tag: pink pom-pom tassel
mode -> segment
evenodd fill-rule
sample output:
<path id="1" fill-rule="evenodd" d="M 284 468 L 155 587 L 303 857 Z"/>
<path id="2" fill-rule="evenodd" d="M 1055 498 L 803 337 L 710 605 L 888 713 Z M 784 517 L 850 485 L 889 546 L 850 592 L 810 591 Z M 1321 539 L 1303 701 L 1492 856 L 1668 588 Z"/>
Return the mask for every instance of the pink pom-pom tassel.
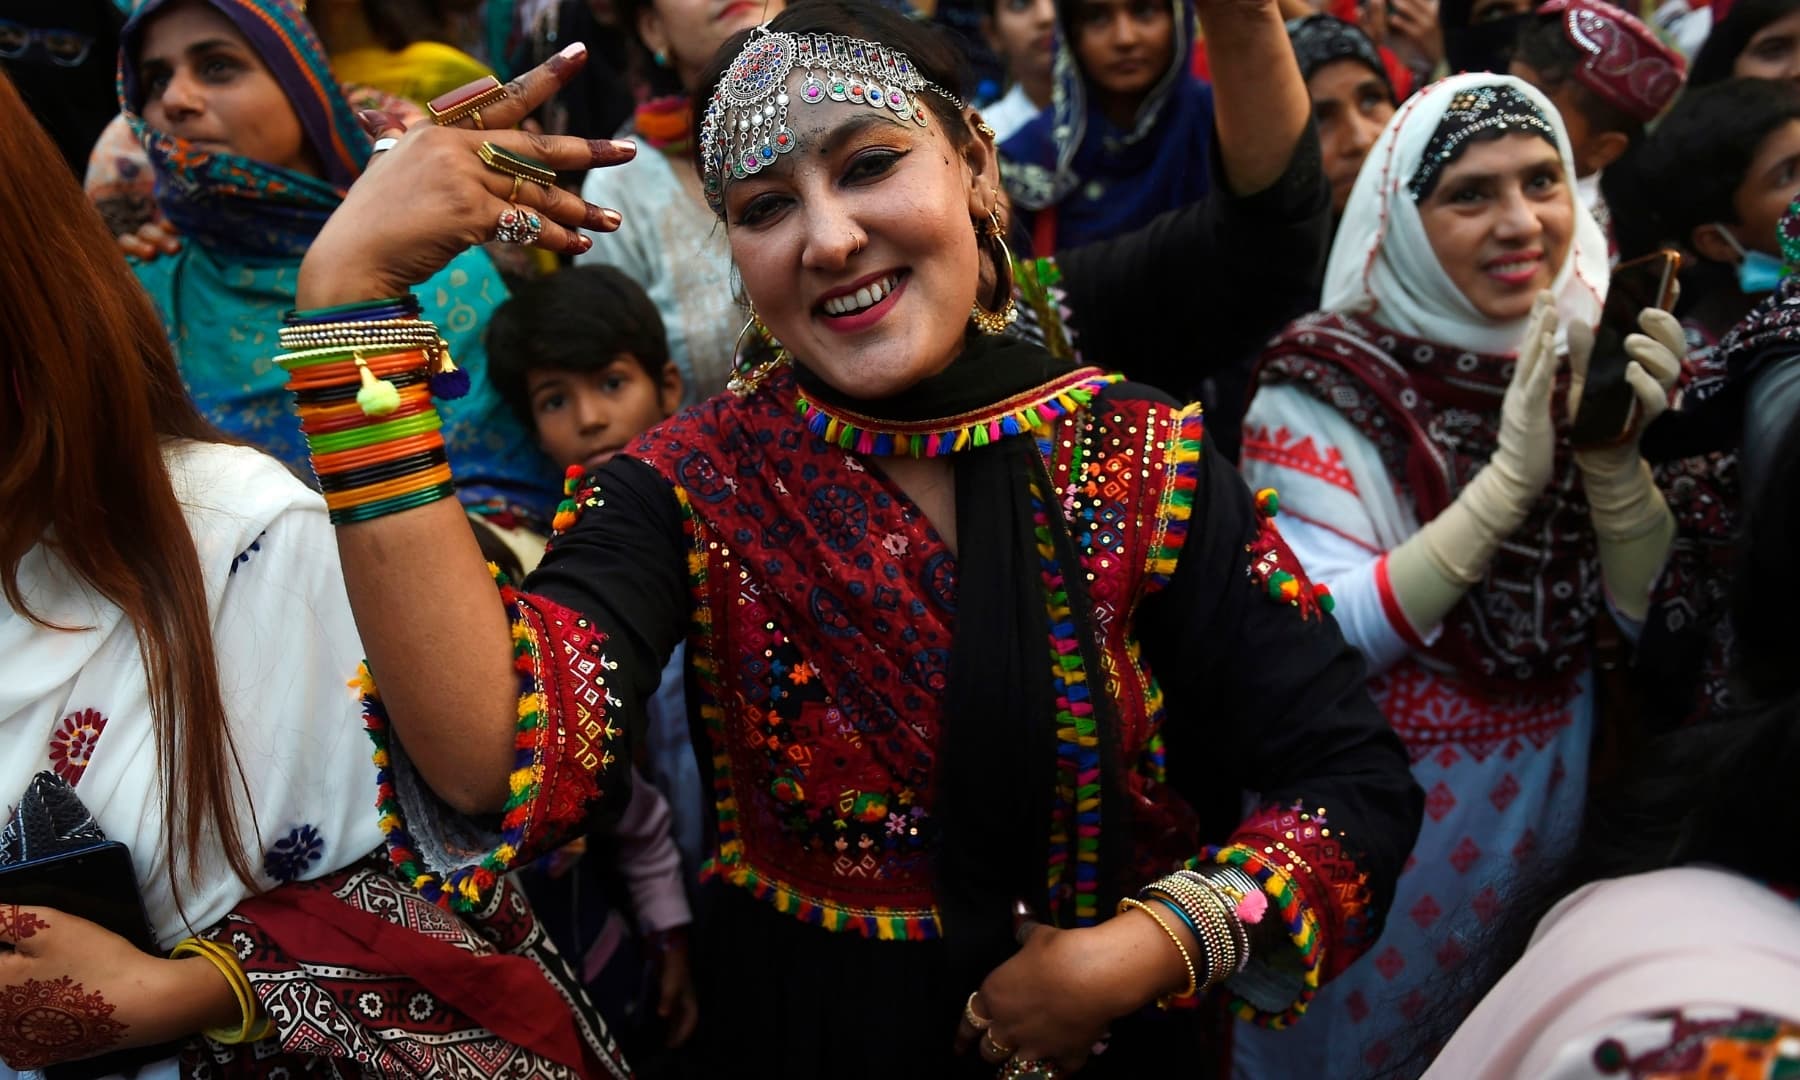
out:
<path id="1" fill-rule="evenodd" d="M 1245 894 L 1238 902 L 1236 906 L 1236 912 L 1241 921 L 1249 925 L 1255 925 L 1259 923 L 1267 911 L 1267 897 L 1262 891 Z"/>

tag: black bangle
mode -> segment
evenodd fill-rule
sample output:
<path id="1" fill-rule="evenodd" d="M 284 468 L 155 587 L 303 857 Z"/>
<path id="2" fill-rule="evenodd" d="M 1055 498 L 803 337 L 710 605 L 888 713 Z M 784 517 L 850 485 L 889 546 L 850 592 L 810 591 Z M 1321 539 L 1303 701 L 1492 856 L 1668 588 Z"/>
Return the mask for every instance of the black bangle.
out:
<path id="1" fill-rule="evenodd" d="M 322 389 L 295 391 L 294 397 L 297 404 L 304 406 L 322 406 L 342 403 L 354 400 L 361 387 L 360 379 L 353 379 L 343 385 Z M 422 367 L 415 370 L 385 377 L 397 390 L 424 382 L 430 377 Z"/>
<path id="2" fill-rule="evenodd" d="M 328 493 L 354 489 L 427 469 L 447 461 L 446 451 L 441 447 L 397 459 L 330 474 L 318 475 L 322 492 Z"/>

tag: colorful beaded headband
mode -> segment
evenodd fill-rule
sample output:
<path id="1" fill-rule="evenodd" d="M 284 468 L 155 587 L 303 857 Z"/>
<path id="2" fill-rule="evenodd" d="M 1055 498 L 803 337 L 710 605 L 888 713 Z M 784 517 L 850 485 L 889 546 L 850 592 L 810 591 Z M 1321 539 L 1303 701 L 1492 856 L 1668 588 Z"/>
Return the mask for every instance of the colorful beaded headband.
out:
<path id="1" fill-rule="evenodd" d="M 1421 201 L 1432 192 L 1442 171 L 1459 156 L 1465 143 L 1482 134 L 1502 134 L 1512 132 L 1538 135 L 1560 149 L 1556 130 L 1538 107 L 1512 86 L 1488 85 L 1461 91 L 1455 95 L 1426 147 L 1419 167 L 1407 186 L 1415 202 Z"/>
<path id="2" fill-rule="evenodd" d="M 721 79 L 706 107 L 700 131 L 700 155 L 704 193 L 715 213 L 724 216 L 723 188 L 727 179 L 743 179 L 774 163 L 779 155 L 791 152 L 798 142 L 786 123 L 789 98 L 785 82 L 797 66 L 808 74 L 798 93 L 810 105 L 829 100 L 890 110 L 900 118 L 928 127 L 927 108 L 916 96 L 925 90 L 936 94 L 960 110 L 965 106 L 956 95 L 924 78 L 905 54 L 874 42 L 830 34 L 788 34 L 758 26 Z"/>

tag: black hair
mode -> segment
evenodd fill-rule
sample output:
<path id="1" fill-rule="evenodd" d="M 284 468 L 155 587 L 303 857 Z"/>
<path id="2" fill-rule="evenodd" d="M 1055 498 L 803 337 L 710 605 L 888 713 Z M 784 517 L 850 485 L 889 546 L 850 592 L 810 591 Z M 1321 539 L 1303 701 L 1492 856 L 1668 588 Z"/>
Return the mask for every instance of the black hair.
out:
<path id="1" fill-rule="evenodd" d="M 528 374 L 533 371 L 587 372 L 601 370 L 625 354 L 631 356 L 653 380 L 660 381 L 670 360 L 664 325 L 659 312 L 643 288 L 625 273 L 612 266 L 577 266 L 522 285 L 491 314 L 486 332 L 488 379 L 500 397 L 529 429 L 536 430 L 528 389 Z"/>
<path id="2" fill-rule="evenodd" d="M 1541 81 L 1539 88 L 1548 95 L 1557 92 L 1573 80 L 1575 70 L 1589 59 L 1589 55 L 1574 44 L 1565 33 L 1561 15 L 1539 15 L 1528 20 L 1521 29 L 1512 58 L 1528 65 Z M 1574 101 L 1586 120 L 1596 131 L 1619 131 L 1635 142 L 1642 134 L 1646 126 L 1643 122 L 1578 81 L 1573 81 Z"/>
<path id="3" fill-rule="evenodd" d="M 1708 86 L 1731 78 L 1738 58 L 1753 37 L 1766 26 L 1800 8 L 1800 0 L 1740 0 L 1732 8 L 1728 16 L 1712 29 L 1690 68 L 1687 82 L 1690 88 Z"/>
<path id="4" fill-rule="evenodd" d="M 1653 132 L 1608 173 L 1603 188 L 1611 208 L 1622 257 L 1630 257 L 1670 244 L 1687 247 L 1694 230 L 1711 222 L 1734 223 L 1739 219 L 1734 199 L 1760 146 L 1771 133 L 1789 121 L 1800 119 L 1800 87 L 1786 81 L 1735 78 L 1683 94 Z"/>
<path id="5" fill-rule="evenodd" d="M 639 30 L 640 17 L 644 11 L 653 7 L 655 0 L 613 0 L 613 10 L 617 29 L 626 40 L 628 75 L 643 84 L 648 94 L 653 97 L 681 93 L 683 89 L 672 66 L 660 66 L 655 62 L 653 52 L 644 41 Z"/>
<path id="6" fill-rule="evenodd" d="M 969 100 L 969 72 L 962 52 L 944 30 L 926 23 L 917 22 L 871 0 L 808 0 L 791 5 L 767 24 L 771 32 L 836 34 L 879 43 L 906 54 L 922 77 L 965 101 Z M 752 32 L 747 30 L 729 37 L 703 71 L 691 103 L 693 132 L 701 132 L 707 104 L 730 64 L 735 60 Z M 915 96 L 930 109 L 940 128 L 959 150 L 966 149 L 972 137 L 959 108 L 929 90 Z M 700 160 L 700 139 L 694 139 L 695 162 L 703 177 L 706 171 Z"/>

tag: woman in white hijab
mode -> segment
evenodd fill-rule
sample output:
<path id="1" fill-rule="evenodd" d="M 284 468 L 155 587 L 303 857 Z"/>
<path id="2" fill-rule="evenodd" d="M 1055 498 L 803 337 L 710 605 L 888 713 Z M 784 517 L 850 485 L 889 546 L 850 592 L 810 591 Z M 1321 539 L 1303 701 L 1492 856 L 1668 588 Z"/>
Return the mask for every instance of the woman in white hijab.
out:
<path id="1" fill-rule="evenodd" d="M 1662 409 L 1682 351 L 1680 329 L 1661 312 L 1647 312 L 1625 345 L 1638 406 L 1628 436 L 1612 448 L 1574 451 L 1566 435 L 1570 403 L 1578 402 L 1609 277 L 1605 236 L 1575 195 L 1571 146 L 1554 106 L 1534 89 L 1512 77 L 1483 74 L 1451 78 L 1424 90 L 1399 109 L 1369 156 L 1352 192 L 1327 270 L 1322 311 L 1294 322 L 1264 353 L 1246 422 L 1243 471 L 1253 485 L 1279 489 L 1285 535 L 1314 579 L 1329 583 L 1346 636 L 1366 654 L 1373 694 L 1406 744 L 1427 795 L 1427 815 L 1380 943 L 1314 1001 L 1302 1036 L 1243 1033 L 1239 1073 L 1252 1076 L 1353 1075 L 1398 1063 L 1409 1048 L 1403 1031 L 1430 1004 L 1425 980 L 1462 960 L 1467 935 L 1498 912 L 1509 875 L 1531 855 L 1566 845 L 1580 819 L 1593 715 L 1592 632 L 1605 602 L 1627 625 L 1643 617 L 1674 523 L 1636 448 L 1643 421 Z"/>

